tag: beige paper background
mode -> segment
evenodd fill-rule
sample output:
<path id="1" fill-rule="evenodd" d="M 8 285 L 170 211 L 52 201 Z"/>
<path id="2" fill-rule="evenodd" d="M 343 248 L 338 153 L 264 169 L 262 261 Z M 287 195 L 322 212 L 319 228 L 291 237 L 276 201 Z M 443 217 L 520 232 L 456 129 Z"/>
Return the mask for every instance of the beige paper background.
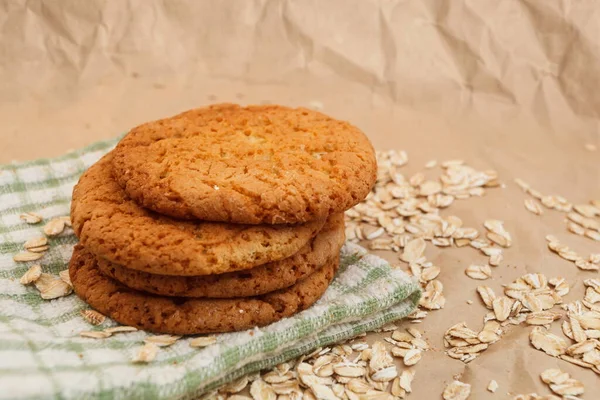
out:
<path id="1" fill-rule="evenodd" d="M 415 0 L 245 1 L 26 1 L 0 0 L 0 163 L 55 156 L 72 149 L 120 134 L 134 125 L 211 102 L 274 103 L 309 106 L 322 103 L 324 113 L 350 120 L 365 131 L 378 149 L 405 149 L 411 158 L 404 175 L 418 172 L 429 159 L 463 158 L 476 168 L 497 169 L 506 189 L 491 189 L 485 197 L 456 202 L 445 214 L 459 215 L 467 225 L 480 228 L 484 218 L 503 219 L 515 242 L 489 284 L 496 290 L 528 271 L 566 277 L 573 287 L 567 301 L 583 298 L 583 279 L 600 275 L 582 271 L 548 251 L 543 237 L 551 232 L 580 253 L 600 252 L 599 243 L 567 233 L 562 214 L 548 210 L 541 218 L 528 213 L 523 206 L 524 195 L 512 181 L 519 176 L 544 193 L 560 194 L 577 204 L 600 198 L 600 152 L 584 150 L 587 143 L 600 147 L 600 4 L 592 0 L 570 1 L 458 1 Z M 467 366 L 443 354 L 442 334 L 450 325 L 463 320 L 478 329 L 486 311 L 474 290 L 479 283 L 464 276 L 464 267 L 486 259 L 472 248 L 442 250 L 428 246 L 426 257 L 441 267 L 447 302 L 446 309 L 432 313 L 420 327 L 434 347 L 417 366 L 412 399 L 439 398 L 444 386 L 456 373 L 473 386 L 472 399 L 507 398 L 507 393 L 550 393 L 538 376 L 548 367 L 560 367 L 585 383 L 589 400 L 600 387 L 599 377 L 592 372 L 552 358 L 528 346 L 528 327 L 514 327 L 498 342 Z M 484 390 L 491 378 L 501 385 L 495 396 Z M 396 254 L 381 252 L 391 262 L 397 262 Z"/>

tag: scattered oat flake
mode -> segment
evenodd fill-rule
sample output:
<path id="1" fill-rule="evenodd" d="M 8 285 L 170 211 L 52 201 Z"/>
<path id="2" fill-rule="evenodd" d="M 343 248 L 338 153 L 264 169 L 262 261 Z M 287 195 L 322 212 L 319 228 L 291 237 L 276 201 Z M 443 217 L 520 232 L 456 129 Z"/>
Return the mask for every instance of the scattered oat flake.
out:
<path id="1" fill-rule="evenodd" d="M 552 391 L 557 394 L 564 396 L 575 396 L 580 395 L 584 393 L 584 385 L 579 381 L 575 379 L 571 378 L 561 383 L 550 384 L 549 386 Z"/>
<path id="2" fill-rule="evenodd" d="M 580 322 L 576 316 L 570 315 L 568 323 L 563 326 L 563 330 L 568 331 L 564 334 L 579 343 L 587 340 L 587 335 L 581 326 Z M 567 334 L 570 333 L 570 335 Z"/>
<path id="3" fill-rule="evenodd" d="M 374 371 L 377 371 L 386 367 L 393 365 L 393 359 L 385 347 L 383 342 L 377 341 L 372 346 L 371 356 L 369 364 L 370 368 Z"/>
<path id="4" fill-rule="evenodd" d="M 577 343 L 576 343 L 570 346 L 566 349 L 567 354 L 572 355 L 570 356 L 581 355 L 591 351 L 595 349 L 596 345 L 596 341 L 589 339 L 591 340 L 587 340 Z"/>
<path id="5" fill-rule="evenodd" d="M 400 384 L 400 378 L 396 378 L 392 383 L 390 391 L 392 395 L 392 396 L 396 396 L 396 398 L 398 398 L 403 399 L 406 395 L 406 390 L 401 387 Z M 349 399 L 354 399 L 354 397 L 352 397 L 348 396 Z M 356 397 L 359 399 L 361 398 Z"/>
<path id="6" fill-rule="evenodd" d="M 584 280 L 584 284 L 586 287 L 590 287 L 600 293 L 600 279 L 598 279 L 594 278 L 594 279 L 591 278 L 589 279 Z"/>
<path id="7" fill-rule="evenodd" d="M 194 348 L 200 348 L 209 346 L 216 343 L 217 340 L 215 336 L 206 336 L 204 337 L 199 337 L 195 338 L 190 341 L 190 346 Z"/>
<path id="8" fill-rule="evenodd" d="M 411 384 L 414 378 L 415 374 L 416 373 L 414 369 L 409 369 L 402 371 L 402 372 L 399 379 L 399 386 L 403 389 L 408 393 L 412 392 Z"/>
<path id="9" fill-rule="evenodd" d="M 406 342 L 410 342 L 413 340 L 413 336 L 408 333 L 400 331 L 401 330 L 397 330 L 392 333 L 392 337 L 395 341 Z"/>
<path id="10" fill-rule="evenodd" d="M 68 269 L 66 270 L 60 271 L 59 274 L 60 279 L 62 280 L 70 286 L 72 287 L 73 286 L 70 278 L 69 270 Z"/>
<path id="11" fill-rule="evenodd" d="M 112 327 L 104 329 L 105 332 L 113 334 L 118 333 L 125 333 L 138 331 L 138 329 L 134 327 L 128 326 L 114 326 L 116 327 Z"/>
<path id="12" fill-rule="evenodd" d="M 80 332 L 80 337 L 83 337 L 97 339 L 102 339 L 110 337 L 111 335 L 110 333 L 102 331 L 84 331 Z"/>
<path id="13" fill-rule="evenodd" d="M 486 286 L 478 286 L 477 288 L 477 292 L 478 292 L 482 300 L 488 309 L 492 309 L 493 307 L 493 302 L 496 298 L 496 296 L 494 292 L 490 287 Z"/>
<path id="14" fill-rule="evenodd" d="M 221 392 L 233 394 L 238 393 L 245 389 L 248 383 L 248 376 L 244 376 L 240 378 L 236 380 L 235 380 L 224 386 L 219 390 Z M 231 397 L 228 398 L 231 399 Z"/>
<path id="15" fill-rule="evenodd" d="M 42 270 L 40 265 L 32 265 L 28 270 L 20 279 L 19 282 L 24 285 L 27 285 L 33 283 L 38 279 L 39 279 L 42 273 Z"/>
<path id="16" fill-rule="evenodd" d="M 583 227 L 577 224 L 572 222 L 568 222 L 567 224 L 567 228 L 570 232 L 575 234 L 581 236 L 585 235 L 586 231 Z"/>
<path id="17" fill-rule="evenodd" d="M 587 289 L 586 287 L 586 291 L 584 299 L 592 304 L 600 302 L 600 293 L 593 288 L 592 287 L 588 287 Z"/>
<path id="18" fill-rule="evenodd" d="M 510 314 L 514 301 L 506 297 L 502 296 L 493 300 L 492 305 L 493 310 L 497 320 L 501 322 L 506 321 Z"/>
<path id="19" fill-rule="evenodd" d="M 437 278 L 441 271 L 440 267 L 435 266 L 431 266 L 423 269 L 421 275 L 421 280 L 425 282 L 428 282 L 436 278 Z"/>
<path id="20" fill-rule="evenodd" d="M 347 388 L 351 390 L 352 392 L 357 393 L 366 393 L 370 390 L 372 390 L 372 386 L 363 380 L 357 379 L 351 379 L 347 384 Z"/>
<path id="21" fill-rule="evenodd" d="M 38 279 L 33 283 L 40 292 L 40 296 L 44 299 L 48 300 L 57 298 L 62 297 L 68 295 L 72 292 L 72 287 L 59 278 L 49 274 L 42 273 Z"/>
<path id="22" fill-rule="evenodd" d="M 360 377 L 365 375 L 366 371 L 364 368 L 357 364 L 353 363 L 341 362 L 342 363 L 337 363 L 332 366 L 334 372 L 338 375 L 345 377 L 349 377 L 351 378 L 356 377 Z"/>
<path id="23" fill-rule="evenodd" d="M 309 107 L 310 107 L 316 110 L 322 110 L 323 108 L 324 107 L 322 102 L 317 100 L 311 100 L 309 103 Z"/>
<path id="24" fill-rule="evenodd" d="M 500 234 L 493 232 L 489 232 L 485 235 L 489 240 L 499 245 L 500 246 L 507 248 L 511 246 L 512 244 L 510 237 L 507 232 L 504 234 Z"/>
<path id="25" fill-rule="evenodd" d="M 416 187 L 422 184 L 425 180 L 425 175 L 422 173 L 417 173 L 410 177 L 409 182 L 412 186 Z"/>
<path id="26" fill-rule="evenodd" d="M 553 334 L 546 331 L 540 327 L 534 327 L 530 333 L 530 341 L 533 346 L 537 349 L 543 351 L 549 355 L 556 357 L 562 354 L 565 354 L 567 348 L 567 344 L 565 340 Z"/>
<path id="27" fill-rule="evenodd" d="M 48 222 L 44 227 L 43 229 L 44 233 L 48 236 L 56 236 L 63 232 L 63 231 L 65 227 L 65 220 L 62 218 L 54 218 Z"/>
<path id="28" fill-rule="evenodd" d="M 72 224 L 70 216 L 61 216 L 63 217 L 58 217 L 58 219 L 63 221 L 66 227 L 72 227 Z"/>
<path id="29" fill-rule="evenodd" d="M 331 388 L 325 385 L 321 384 L 314 384 L 310 388 L 318 400 L 337 400 L 340 398 L 334 394 Z M 270 396 L 266 395 L 265 397 L 265 393 L 260 393 L 262 395 L 257 397 L 253 395 L 254 399 L 259 400 L 271 400 Z M 272 398 L 274 400 L 276 398 Z"/>
<path id="30" fill-rule="evenodd" d="M 541 203 L 546 207 L 551 209 L 555 208 L 558 204 L 558 201 L 555 196 L 550 195 L 546 195 L 541 197 Z"/>
<path id="31" fill-rule="evenodd" d="M 589 329 L 584 331 L 586 335 L 587 338 L 596 339 L 600 339 L 600 330 L 593 329 Z"/>
<path id="32" fill-rule="evenodd" d="M 404 248 L 403 253 L 400 258 L 404 261 L 409 263 L 417 260 L 422 257 L 426 247 L 426 242 L 422 238 L 418 238 L 412 240 L 408 242 Z"/>
<path id="33" fill-rule="evenodd" d="M 371 227 L 369 226 L 367 230 L 363 229 L 363 237 L 367 240 L 373 240 L 379 237 L 385 233 L 385 232 L 384 228 L 377 228 Z"/>
<path id="34" fill-rule="evenodd" d="M 19 218 L 25 222 L 29 224 L 36 224 L 42 221 L 43 217 L 38 214 L 31 212 L 27 212 L 20 215 Z"/>
<path id="35" fill-rule="evenodd" d="M 466 162 L 464 160 L 458 159 L 451 159 L 453 160 L 449 160 L 445 161 L 441 164 L 443 168 L 449 169 L 447 168 L 461 166 Z"/>
<path id="36" fill-rule="evenodd" d="M 477 339 L 483 343 L 493 343 L 499 340 L 500 336 L 494 331 L 489 330 L 485 330 L 485 329 L 478 333 Z"/>
<path id="37" fill-rule="evenodd" d="M 449 335 L 456 338 L 467 339 L 473 339 L 477 337 L 477 332 L 472 330 L 467 327 L 465 322 L 461 322 L 451 327 L 446 331 L 446 335 Z"/>
<path id="38" fill-rule="evenodd" d="M 597 207 L 591 204 L 578 204 L 573 206 L 573 209 L 578 213 L 585 217 L 590 218 L 600 215 L 600 209 Z"/>
<path id="39" fill-rule="evenodd" d="M 515 178 L 514 181 L 522 190 L 527 191 L 530 189 L 530 185 L 528 184 L 523 180 L 519 178 Z"/>
<path id="40" fill-rule="evenodd" d="M 23 247 L 26 249 L 37 248 L 37 247 L 46 246 L 48 242 L 46 237 L 37 237 L 28 240 L 24 243 Z"/>
<path id="41" fill-rule="evenodd" d="M 414 365 L 420 361 L 422 357 L 422 353 L 420 350 L 416 349 L 412 349 L 408 351 L 404 357 L 404 363 L 407 367 L 408 366 Z"/>
<path id="42" fill-rule="evenodd" d="M 139 350 L 132 360 L 132 362 L 137 363 L 147 363 L 152 362 L 155 358 L 158 352 L 159 348 L 160 347 L 153 343 L 145 343 Z"/>
<path id="43" fill-rule="evenodd" d="M 25 262 L 34 261 L 38 260 L 43 257 L 44 253 L 37 253 L 28 251 L 24 251 L 13 256 L 13 260 L 16 262 Z"/>
<path id="44" fill-rule="evenodd" d="M 483 329 L 485 331 L 497 332 L 500 328 L 500 326 L 501 326 L 499 322 L 494 320 L 487 320 L 489 321 L 485 321 Z"/>
<path id="45" fill-rule="evenodd" d="M 425 168 L 429 169 L 433 168 L 437 166 L 437 160 L 430 160 L 425 164 Z"/>
<path id="46" fill-rule="evenodd" d="M 415 338 L 422 338 L 422 334 L 418 329 L 413 327 L 409 327 L 408 329 L 407 327 L 407 332 L 412 336 Z"/>
<path id="47" fill-rule="evenodd" d="M 375 372 L 375 373 L 371 375 L 371 379 L 376 382 L 387 382 L 391 381 L 397 377 L 398 373 L 395 365 L 391 365 L 393 366 L 387 367 L 385 368 Z"/>
<path id="48" fill-rule="evenodd" d="M 105 321 L 106 317 L 102 314 L 97 311 L 89 309 L 85 310 L 82 310 L 81 313 L 82 317 L 89 323 L 93 325 L 97 325 L 101 324 Z M 109 336 L 113 333 L 107 332 L 105 331 Z"/>
<path id="49" fill-rule="evenodd" d="M 481 249 L 489 246 L 489 242 L 485 240 L 480 238 L 480 239 L 471 240 L 469 244 L 472 247 L 477 249 Z"/>
<path id="50" fill-rule="evenodd" d="M 489 219 L 484 221 L 484 226 L 488 231 L 493 232 L 500 234 L 504 232 L 505 230 L 504 226 L 502 221 L 493 219 Z"/>
<path id="51" fill-rule="evenodd" d="M 422 297 L 419 302 L 420 306 L 427 309 L 432 310 L 440 309 L 444 307 L 446 300 L 442 293 L 443 286 L 440 281 L 435 280 L 429 282 L 426 287 Z"/>
<path id="52" fill-rule="evenodd" d="M 587 229 L 584 233 L 585 236 L 595 241 L 600 241 L 600 232 L 591 229 Z"/>
<path id="53" fill-rule="evenodd" d="M 596 311 L 591 311 L 589 312 L 585 312 L 580 315 L 574 316 L 571 317 L 572 321 L 576 319 L 580 323 L 582 328 L 586 329 L 600 329 L 600 312 Z"/>
<path id="54" fill-rule="evenodd" d="M 539 203 L 533 199 L 529 198 L 526 198 L 524 202 L 525 206 L 526 209 L 531 212 L 537 215 L 541 215 L 543 214 L 543 210 Z"/>
<path id="55" fill-rule="evenodd" d="M 409 351 L 410 350 L 402 347 L 395 347 L 393 348 L 392 348 L 391 352 L 394 357 L 397 357 L 404 358 Z"/>
<path id="56" fill-rule="evenodd" d="M 433 238 L 431 242 L 435 245 L 439 247 L 447 247 L 451 246 L 451 243 L 449 239 L 445 238 Z"/>
<path id="57" fill-rule="evenodd" d="M 570 378 L 569 374 L 563 372 L 559 369 L 548 369 L 543 371 L 540 376 L 543 382 L 547 384 L 556 383 L 560 383 L 564 382 Z"/>
<path id="58" fill-rule="evenodd" d="M 154 344 L 159 347 L 165 347 L 170 346 L 175 343 L 175 342 L 181 338 L 181 336 L 178 336 L 165 334 L 163 335 L 150 336 L 144 339 L 145 344 L 146 343 L 150 343 Z"/>
<path id="59" fill-rule="evenodd" d="M 53 281 L 59 279 L 55 276 L 47 273 L 42 273 L 38 279 L 34 282 L 34 284 L 38 290 L 42 291 L 41 290 L 49 285 Z"/>
<path id="60" fill-rule="evenodd" d="M 456 348 L 455 351 L 460 354 L 471 354 L 478 353 L 488 348 L 488 344 L 484 343 L 479 343 L 481 344 L 477 344 L 466 346 L 461 346 Z"/>
<path id="61" fill-rule="evenodd" d="M 594 264 L 581 258 L 577 258 L 575 261 L 575 264 L 579 269 L 584 270 L 593 271 L 597 271 L 600 269 L 600 265 Z"/>
<path id="62" fill-rule="evenodd" d="M 561 359 L 572 364 L 585 368 L 589 368 L 590 369 L 594 368 L 594 366 L 585 362 L 580 358 L 576 358 L 576 357 L 564 354 L 559 356 L 560 358 Z"/>
<path id="63" fill-rule="evenodd" d="M 538 312 L 534 312 L 527 315 L 526 320 L 527 325 L 547 325 L 560 318 L 560 314 L 555 313 L 546 311 L 540 311 Z"/>
<path id="64" fill-rule="evenodd" d="M 582 360 L 587 363 L 597 366 L 600 366 L 600 351 L 598 350 L 591 350 L 584 354 Z"/>
<path id="65" fill-rule="evenodd" d="M 497 255 L 501 255 L 503 251 L 501 248 L 495 247 L 484 247 L 480 249 L 482 253 L 489 257 Z"/>
<path id="66" fill-rule="evenodd" d="M 442 186 L 439 182 L 430 180 L 426 181 L 425 181 L 420 185 L 419 190 L 419 194 L 422 196 L 428 196 L 433 195 L 438 193 L 442 190 Z"/>
<path id="67" fill-rule="evenodd" d="M 45 289 L 40 292 L 40 296 L 44 299 L 49 300 L 58 298 L 66 296 L 72 293 L 72 287 L 64 281 L 60 280 L 56 280 Z"/>
<path id="68" fill-rule="evenodd" d="M 454 242 L 457 247 L 464 247 L 470 244 L 471 242 L 471 240 L 469 239 L 455 239 L 455 241 Z"/>
<path id="69" fill-rule="evenodd" d="M 535 296 L 536 295 L 530 292 L 528 293 L 524 293 L 524 294 L 520 299 L 522 305 L 534 313 L 542 311 L 543 307 L 542 308 L 542 303 L 539 298 Z"/>
<path id="70" fill-rule="evenodd" d="M 38 253 L 42 253 L 50 249 L 48 245 L 44 245 L 44 246 L 35 247 L 31 247 L 27 250 L 30 252 Z"/>
<path id="71" fill-rule="evenodd" d="M 501 253 L 499 254 L 494 254 L 490 256 L 488 263 L 492 266 L 497 266 L 502 262 L 503 258 L 502 254 Z"/>
<path id="72" fill-rule="evenodd" d="M 462 382 L 455 380 L 447 385 L 443 393 L 444 400 L 465 400 L 469 397 L 471 390 L 471 385 Z"/>
<path id="73" fill-rule="evenodd" d="M 488 385 L 487 388 L 487 390 L 493 393 L 498 389 L 498 384 L 495 380 L 491 380 Z"/>
<path id="74" fill-rule="evenodd" d="M 530 194 L 532 197 L 538 200 L 540 200 L 544 197 L 542 193 L 537 190 L 533 189 L 534 188 L 530 188 L 526 190 L 526 193 Z"/>
<path id="75" fill-rule="evenodd" d="M 481 280 L 485 280 L 491 277 L 492 275 L 491 268 L 487 265 L 480 266 L 476 265 L 470 265 L 465 271 L 466 275 L 473 279 Z"/>

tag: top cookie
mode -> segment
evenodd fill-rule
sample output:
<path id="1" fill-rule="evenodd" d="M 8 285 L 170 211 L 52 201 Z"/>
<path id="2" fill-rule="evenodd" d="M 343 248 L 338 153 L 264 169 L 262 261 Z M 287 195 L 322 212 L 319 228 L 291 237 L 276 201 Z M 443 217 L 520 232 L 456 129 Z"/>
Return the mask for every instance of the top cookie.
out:
<path id="1" fill-rule="evenodd" d="M 376 179 L 376 159 L 371 143 L 361 131 L 347 122 L 339 121 L 317 112 L 302 108 L 294 109 L 275 105 L 242 107 L 232 104 L 220 104 L 188 111 L 170 118 L 144 124 L 131 130 L 115 148 L 113 162 L 115 177 L 127 193 L 139 203 L 162 214 L 182 218 L 252 224 L 298 223 L 318 219 L 324 219 L 331 214 L 344 211 L 361 201 L 369 192 Z"/>
<path id="2" fill-rule="evenodd" d="M 157 214 L 141 207 L 129 199 L 111 175 L 111 152 L 85 172 L 74 189 L 71 210 L 73 228 L 82 243 L 89 251 L 110 261 L 130 268 L 155 274 L 184 276 L 217 274 L 250 268 L 289 257 L 309 242 L 325 224 L 320 220 L 298 225 L 240 225 L 198 221 L 194 222 L 177 220 Z"/>

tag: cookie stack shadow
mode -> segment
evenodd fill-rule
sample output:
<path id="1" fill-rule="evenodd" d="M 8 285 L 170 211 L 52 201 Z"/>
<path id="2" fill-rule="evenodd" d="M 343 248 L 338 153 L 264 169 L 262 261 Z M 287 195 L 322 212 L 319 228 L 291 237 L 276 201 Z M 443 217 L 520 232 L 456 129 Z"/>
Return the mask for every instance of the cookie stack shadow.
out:
<path id="1" fill-rule="evenodd" d="M 87 170 L 74 188 L 71 209 L 73 227 L 80 241 L 74 250 L 69 269 L 75 292 L 93 308 L 120 323 L 149 331 L 181 335 L 242 330 L 265 325 L 295 314 L 311 306 L 323 295 L 338 269 L 340 250 L 345 240 L 343 212 L 365 198 L 376 180 L 376 164 L 373 148 L 362 132 L 349 124 L 310 110 L 273 106 L 241 106 L 222 104 L 188 111 L 173 117 L 145 124 L 131 130 L 114 149 Z"/>

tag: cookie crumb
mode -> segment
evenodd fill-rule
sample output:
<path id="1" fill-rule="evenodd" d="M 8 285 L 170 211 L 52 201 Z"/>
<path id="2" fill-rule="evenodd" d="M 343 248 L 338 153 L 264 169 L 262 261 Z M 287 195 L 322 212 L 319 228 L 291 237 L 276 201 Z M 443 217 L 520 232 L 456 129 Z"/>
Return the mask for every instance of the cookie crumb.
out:
<path id="1" fill-rule="evenodd" d="M 322 110 L 324 107 L 323 103 L 319 101 L 315 100 L 314 100 L 309 103 L 309 105 L 310 107 L 315 110 Z"/>

